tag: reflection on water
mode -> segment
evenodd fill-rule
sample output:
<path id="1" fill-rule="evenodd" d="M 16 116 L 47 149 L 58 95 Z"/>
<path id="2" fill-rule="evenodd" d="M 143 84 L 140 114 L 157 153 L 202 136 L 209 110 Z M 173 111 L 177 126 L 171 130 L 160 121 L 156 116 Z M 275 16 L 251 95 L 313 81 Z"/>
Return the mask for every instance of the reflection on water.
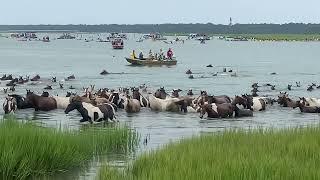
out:
<path id="1" fill-rule="evenodd" d="M 53 95 L 65 96 L 66 90 L 81 93 L 83 88 L 95 84 L 97 88 L 107 87 L 112 88 L 137 86 L 146 83 L 151 91 L 164 85 L 169 91 L 174 88 L 179 88 L 183 90 L 182 94 L 186 94 L 188 89 L 192 88 L 195 93 L 205 89 L 211 94 L 218 95 L 225 94 L 231 96 L 238 94 L 250 93 L 252 82 L 258 82 L 262 84 L 271 83 L 276 85 L 276 91 L 272 91 L 266 87 L 261 88 L 260 94 L 275 97 L 279 91 L 285 91 L 288 84 L 294 84 L 299 80 L 304 87 L 299 88 L 295 87 L 289 92 L 292 97 L 320 97 L 320 91 L 307 92 L 305 87 L 313 82 L 318 83 L 317 80 L 320 73 L 317 53 L 320 49 L 319 43 L 269 42 L 228 42 L 215 40 L 209 41 L 205 44 L 201 44 L 197 41 L 185 41 L 185 44 L 165 44 L 161 42 L 146 41 L 142 43 L 136 43 L 133 34 L 125 44 L 125 50 L 114 51 L 109 43 L 101 43 L 70 40 L 54 40 L 50 43 L 34 42 L 19 42 L 9 39 L 0 38 L 0 56 L 1 62 L 0 73 L 11 73 L 15 75 L 31 75 L 40 74 L 42 81 L 36 85 L 18 85 L 16 94 L 25 94 L 25 89 L 30 89 L 37 93 L 41 93 L 46 85 L 53 84 L 53 90 L 48 92 Z M 253 117 L 237 119 L 219 119 L 201 120 L 198 114 L 184 114 L 164 112 L 159 113 L 144 109 L 139 114 L 128 114 L 120 110 L 117 115 L 121 125 L 126 124 L 131 128 L 136 129 L 142 137 L 137 153 L 142 153 L 179 139 L 203 133 L 220 131 L 231 128 L 278 128 L 304 126 L 318 124 L 320 119 L 319 114 L 300 114 L 297 109 L 280 108 L 276 105 L 263 112 L 256 112 Z M 46 127 L 52 127 L 80 129 L 84 126 L 79 123 L 79 114 L 75 112 L 65 115 L 62 109 L 49 112 L 35 112 L 31 110 L 20 110 L 16 114 L 19 119 L 28 119 Z M 143 50 L 145 54 L 151 49 L 156 52 L 161 48 L 165 50 L 171 46 L 178 60 L 178 65 L 173 67 L 141 67 L 129 66 L 124 58 L 134 49 L 138 51 Z M 127 161 L 134 158 L 136 154 L 130 154 L 129 157 L 122 154 L 112 154 L 114 155 L 93 160 L 84 171 L 75 170 L 52 179 L 93 179 L 100 165 L 107 161 L 116 166 L 125 166 Z M 219 73 L 216 77 L 212 75 L 218 72 L 222 72 L 223 67 L 237 71 L 237 77 L 233 77 Z M 59 89 L 59 83 L 50 83 L 51 76 L 56 76 L 59 81 L 64 84 L 64 90 Z M 195 79 L 189 79 L 185 73 L 189 68 L 194 72 Z M 3 99 L 5 95 L 2 90 L 5 86 L 5 82 L 0 83 L 0 98 Z M 72 81 L 65 81 L 64 78 L 72 74 L 76 75 L 76 79 Z M 113 74 L 102 76 L 98 74 L 104 69 Z M 144 138 L 148 138 L 148 145 L 143 144 Z M 207 68 L 207 64 L 212 64 L 214 68 Z M 71 86 L 75 87 L 75 90 L 67 89 Z M 269 75 L 274 71 L 278 75 Z M 59 35 L 49 34 L 50 37 Z"/>

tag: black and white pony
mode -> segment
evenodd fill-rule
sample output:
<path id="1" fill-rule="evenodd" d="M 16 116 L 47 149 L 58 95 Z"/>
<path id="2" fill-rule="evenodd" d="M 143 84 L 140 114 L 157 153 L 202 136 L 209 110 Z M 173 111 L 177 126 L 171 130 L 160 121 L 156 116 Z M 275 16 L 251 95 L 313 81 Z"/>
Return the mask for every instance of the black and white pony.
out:
<path id="1" fill-rule="evenodd" d="M 6 97 L 6 98 L 3 104 L 3 109 L 5 113 L 5 114 L 14 113 L 17 109 L 17 103 L 15 98 L 10 96 Z"/>
<path id="2" fill-rule="evenodd" d="M 71 111 L 75 110 L 76 108 L 81 115 L 83 119 L 80 120 L 80 122 L 84 122 L 88 121 L 91 123 L 96 122 L 107 121 L 108 123 L 108 119 L 109 119 L 114 122 L 115 122 L 116 116 L 115 118 L 116 108 L 112 104 L 108 103 L 102 104 L 95 106 L 89 103 L 78 101 L 74 101 L 70 103 L 65 110 L 66 115 L 67 114 Z"/>
<path id="3" fill-rule="evenodd" d="M 123 109 L 124 109 L 124 105 L 125 99 L 122 95 L 121 97 L 119 92 L 113 92 L 110 96 L 108 100 L 112 103 L 116 105 L 118 108 Z"/>

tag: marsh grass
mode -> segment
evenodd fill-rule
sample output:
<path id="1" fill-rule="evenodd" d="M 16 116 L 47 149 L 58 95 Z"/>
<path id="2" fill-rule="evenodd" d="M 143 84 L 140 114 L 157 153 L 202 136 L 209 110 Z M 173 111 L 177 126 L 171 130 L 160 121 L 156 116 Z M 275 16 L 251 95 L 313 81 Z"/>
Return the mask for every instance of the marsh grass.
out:
<path id="1" fill-rule="evenodd" d="M 320 41 L 320 34 L 232 34 L 234 35 L 231 34 L 227 35 L 221 35 L 223 36 L 235 38 L 233 37 L 242 37 L 248 39 L 259 41 Z"/>
<path id="2" fill-rule="evenodd" d="M 235 131 L 227 131 L 220 134 L 208 135 L 181 140 L 179 143 L 172 143 L 159 150 L 145 154 L 140 157 L 124 172 L 118 172 L 107 167 L 102 168 L 99 175 L 100 180 L 105 179 L 131 179 L 148 180 L 173 179 L 177 180 L 192 179 L 244 179 L 248 180 L 267 179 L 320 179 L 320 127 L 309 127 L 307 128 L 299 128 L 280 130 L 255 130 L 245 131 L 241 130 Z"/>
<path id="3" fill-rule="evenodd" d="M 50 175 L 54 173 L 66 171 L 70 169 L 85 166 L 94 156 L 111 152 L 126 152 L 132 150 L 136 143 L 137 135 L 132 131 L 125 127 L 121 128 L 89 128 L 80 131 L 66 130 L 63 131 L 58 129 L 46 128 L 36 126 L 32 123 L 22 123 L 18 122 L 13 118 L 11 117 L 5 120 L 0 120 L 0 179 L 25 179 L 31 176 L 37 176 Z"/>

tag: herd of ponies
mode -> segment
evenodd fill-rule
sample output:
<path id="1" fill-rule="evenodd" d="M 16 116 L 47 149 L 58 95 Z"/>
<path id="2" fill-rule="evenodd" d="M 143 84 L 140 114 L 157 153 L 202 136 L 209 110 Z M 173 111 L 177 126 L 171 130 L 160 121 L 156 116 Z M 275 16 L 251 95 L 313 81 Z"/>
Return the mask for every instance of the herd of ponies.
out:
<path id="1" fill-rule="evenodd" d="M 302 97 L 295 100 L 290 98 L 288 92 L 280 92 L 277 98 L 264 97 L 257 94 L 259 85 L 255 82 L 252 86 L 253 89 L 252 94 L 244 94 L 231 97 L 224 95 L 212 95 L 203 90 L 198 93 L 194 93 L 191 88 L 182 95 L 182 89 L 173 89 L 169 94 L 163 86 L 153 92 L 149 91 L 145 84 L 136 87 L 113 89 L 105 88 L 95 89 L 94 85 L 84 88 L 82 93 L 78 94 L 67 91 L 63 96 L 53 95 L 48 92 L 53 89 L 51 85 L 42 88 L 43 94 L 38 94 L 27 89 L 25 95 L 14 94 L 16 88 L 21 84 L 30 83 L 27 85 L 37 85 L 37 81 L 41 79 L 39 74 L 32 78 L 26 77 L 13 78 L 12 75 L 4 75 L 0 79 L 2 84 L 4 81 L 9 88 L 4 88 L 2 92 L 6 94 L 3 104 L 3 109 L 6 114 L 13 113 L 20 109 L 33 109 L 36 111 L 49 111 L 57 109 L 62 109 L 67 114 L 76 109 L 80 114 L 82 118 L 79 122 L 118 122 L 117 113 L 123 110 L 128 113 L 138 113 L 143 108 L 149 108 L 153 111 L 165 111 L 183 113 L 199 113 L 199 118 L 215 118 L 248 117 L 253 116 L 254 112 L 263 111 L 267 110 L 268 106 L 272 106 L 275 102 L 284 107 L 297 108 L 304 113 L 320 113 L 320 99 Z M 59 82 L 59 89 L 75 89 L 71 86 L 68 88 L 64 88 L 63 84 Z M 65 82 L 75 79 L 74 74 L 65 79 Z M 58 83 L 56 77 L 52 77 L 51 83 Z"/>

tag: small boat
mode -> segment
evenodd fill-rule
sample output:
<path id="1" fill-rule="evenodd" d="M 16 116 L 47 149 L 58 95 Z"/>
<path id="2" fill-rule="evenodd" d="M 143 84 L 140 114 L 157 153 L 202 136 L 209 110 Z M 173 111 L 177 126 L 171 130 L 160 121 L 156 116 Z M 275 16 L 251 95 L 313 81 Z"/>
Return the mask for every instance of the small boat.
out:
<path id="1" fill-rule="evenodd" d="M 163 60 L 157 60 L 148 58 L 144 59 L 139 59 L 125 58 L 127 61 L 128 62 L 132 64 L 133 65 L 151 66 L 163 66 L 161 65 L 170 66 L 175 65 L 177 64 L 177 60 L 174 58 L 171 60 L 167 59 Z"/>
<path id="2" fill-rule="evenodd" d="M 113 49 L 123 49 L 124 47 L 124 41 L 121 39 L 115 39 L 112 41 L 112 45 Z"/>
<path id="3" fill-rule="evenodd" d="M 67 33 L 64 34 L 57 38 L 58 39 L 75 39 L 76 37 L 71 35 Z"/>
<path id="4" fill-rule="evenodd" d="M 49 36 L 44 36 L 46 37 L 43 37 L 42 41 L 45 42 L 50 42 Z"/>
<path id="5" fill-rule="evenodd" d="M 102 38 L 98 38 L 96 42 L 110 42 L 109 38 L 103 39 Z"/>

